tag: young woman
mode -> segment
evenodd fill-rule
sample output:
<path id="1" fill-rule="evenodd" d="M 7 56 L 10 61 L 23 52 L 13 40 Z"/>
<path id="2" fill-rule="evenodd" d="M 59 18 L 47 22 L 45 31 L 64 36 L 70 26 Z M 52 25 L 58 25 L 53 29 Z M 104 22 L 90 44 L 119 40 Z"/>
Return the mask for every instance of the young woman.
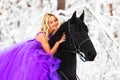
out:
<path id="1" fill-rule="evenodd" d="M 54 14 L 48 13 L 44 15 L 41 28 L 41 31 L 38 33 L 37 34 L 35 39 L 26 41 L 26 42 L 13 46 L 15 47 L 10 48 L 0 51 L 0 80 L 61 80 L 59 76 L 56 71 L 59 67 L 60 60 L 52 56 L 56 53 L 56 52 L 60 44 L 65 41 L 66 38 L 64 33 L 63 35 L 59 41 L 58 41 L 54 44 L 53 48 L 50 48 L 50 46 L 48 42 L 52 36 L 56 32 L 59 27 L 59 21 L 57 17 Z"/>

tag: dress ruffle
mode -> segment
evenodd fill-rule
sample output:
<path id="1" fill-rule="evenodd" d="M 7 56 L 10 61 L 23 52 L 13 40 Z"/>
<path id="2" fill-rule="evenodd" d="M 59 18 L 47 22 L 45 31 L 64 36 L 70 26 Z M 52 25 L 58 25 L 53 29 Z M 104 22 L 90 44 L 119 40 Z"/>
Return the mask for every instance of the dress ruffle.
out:
<path id="1" fill-rule="evenodd" d="M 53 56 L 54 55 L 46 54 L 41 45 L 36 39 L 32 39 L 34 40 L 30 40 L 14 46 L 14 47 L 6 49 L 0 52 L 0 80 L 61 80 L 58 74 L 57 75 L 57 70 L 59 67 L 59 65 L 61 61 Z"/>

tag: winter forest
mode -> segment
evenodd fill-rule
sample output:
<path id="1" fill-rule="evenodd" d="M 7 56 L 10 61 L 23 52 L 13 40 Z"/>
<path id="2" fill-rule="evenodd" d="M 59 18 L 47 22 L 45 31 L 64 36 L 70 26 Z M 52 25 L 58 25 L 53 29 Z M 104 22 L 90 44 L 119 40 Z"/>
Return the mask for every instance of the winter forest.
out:
<path id="1" fill-rule="evenodd" d="M 84 9 L 85 14 L 85 18 L 84 21 L 88 27 L 89 31 L 89 35 L 94 45 L 97 52 L 97 55 L 94 61 L 90 62 L 91 61 L 86 62 L 82 62 L 77 55 L 77 75 L 79 76 L 80 80 L 120 80 L 120 53 L 120 30 L 120 0 L 0 0 L 0 49 L 2 49 L 9 46 L 35 37 L 36 33 L 40 30 L 41 21 L 43 16 L 46 12 L 51 12 L 56 14 L 62 23 L 67 20 L 71 17 L 74 11 L 77 11 L 77 16 L 80 16 Z"/>

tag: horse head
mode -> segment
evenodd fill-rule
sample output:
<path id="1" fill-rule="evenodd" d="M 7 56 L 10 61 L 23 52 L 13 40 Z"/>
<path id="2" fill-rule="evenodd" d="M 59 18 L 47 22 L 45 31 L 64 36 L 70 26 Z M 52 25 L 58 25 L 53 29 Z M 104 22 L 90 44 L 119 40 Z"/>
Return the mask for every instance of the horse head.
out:
<path id="1" fill-rule="evenodd" d="M 95 59 L 96 55 L 96 51 L 94 47 L 90 38 L 89 39 L 88 31 L 89 31 L 87 26 L 84 21 L 84 10 L 81 16 L 80 17 L 76 17 L 76 11 L 75 11 L 72 16 L 68 21 L 68 23 L 67 21 L 68 25 L 66 25 L 68 29 L 65 30 L 67 30 L 66 33 L 68 36 L 67 35 L 68 39 L 68 42 L 66 41 L 69 46 L 69 47 L 66 48 L 71 49 L 69 51 L 77 53 L 82 57 L 84 57 L 81 59 L 85 59 L 87 61 L 93 61 Z"/>

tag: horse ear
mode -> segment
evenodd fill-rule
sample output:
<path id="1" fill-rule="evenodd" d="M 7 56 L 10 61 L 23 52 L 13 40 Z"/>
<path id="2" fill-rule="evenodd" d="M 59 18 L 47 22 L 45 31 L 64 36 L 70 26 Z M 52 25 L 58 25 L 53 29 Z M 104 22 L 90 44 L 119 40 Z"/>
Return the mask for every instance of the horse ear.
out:
<path id="1" fill-rule="evenodd" d="M 75 22 L 76 18 L 76 11 L 75 11 L 70 19 L 70 22 L 71 24 Z"/>
<path id="2" fill-rule="evenodd" d="M 83 12 L 79 18 L 80 20 L 84 21 L 84 10 Z"/>

